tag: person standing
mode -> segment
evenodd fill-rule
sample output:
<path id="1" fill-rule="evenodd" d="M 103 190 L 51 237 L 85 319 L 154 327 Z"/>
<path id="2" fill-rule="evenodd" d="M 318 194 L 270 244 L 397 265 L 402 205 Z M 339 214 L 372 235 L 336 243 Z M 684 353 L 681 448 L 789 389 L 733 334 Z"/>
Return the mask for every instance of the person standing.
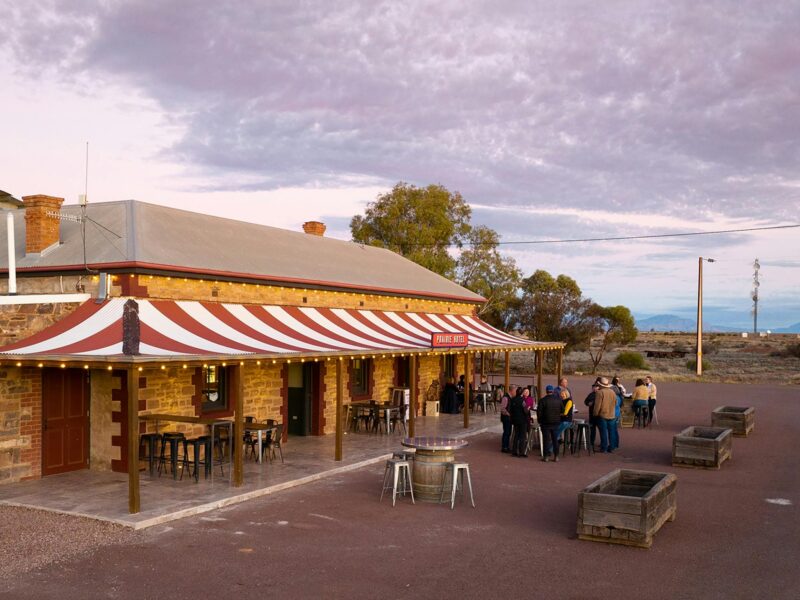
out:
<path id="1" fill-rule="evenodd" d="M 457 411 L 458 399 L 457 401 L 458 390 L 452 377 L 448 377 L 442 393 L 442 412 L 450 414 L 457 414 L 458 410 Z"/>
<path id="2" fill-rule="evenodd" d="M 561 421 L 559 427 L 557 437 L 558 435 L 559 440 L 572 425 L 573 421 L 573 413 L 574 407 L 573 402 L 567 390 L 562 390 L 560 394 L 562 401 Z M 565 449 L 566 447 L 566 438 L 565 440 Z"/>
<path id="3" fill-rule="evenodd" d="M 647 376 L 645 379 L 645 383 L 647 387 L 648 391 L 648 418 L 647 425 L 651 425 L 657 400 L 657 388 L 653 381 L 651 376 Z"/>
<path id="4" fill-rule="evenodd" d="M 616 450 L 619 446 L 619 437 L 620 425 L 621 411 L 623 400 L 624 386 L 620 383 L 619 378 L 615 376 L 611 381 L 611 389 L 616 394 L 615 415 L 615 421 L 611 431 L 610 445 L 612 450 Z"/>
<path id="5" fill-rule="evenodd" d="M 529 412 L 525 405 L 524 394 L 518 388 L 518 392 L 509 402 L 509 411 L 513 428 L 513 434 L 511 448 L 511 456 L 526 457 L 527 439 L 527 432 L 530 416 Z"/>
<path id="6" fill-rule="evenodd" d="M 599 388 L 595 394 L 594 409 L 594 414 L 597 418 L 600 431 L 600 436 L 601 452 L 611 453 L 613 450 L 611 445 L 612 429 L 615 419 L 616 395 L 610 386 L 609 380 L 605 377 L 601 377 L 598 382 Z"/>
<path id="7" fill-rule="evenodd" d="M 555 393 L 564 399 L 563 393 L 566 392 L 568 398 L 572 401 L 572 394 L 570 389 L 568 386 L 568 380 L 566 377 L 562 377 L 559 381 L 555 389 Z"/>
<path id="8" fill-rule="evenodd" d="M 544 441 L 544 446 L 542 461 L 547 462 L 552 452 L 554 462 L 558 462 L 558 453 L 559 449 L 558 436 L 562 413 L 562 401 L 560 396 L 554 390 L 539 400 L 536 411 L 539 425 L 541 427 Z"/>
<path id="9" fill-rule="evenodd" d="M 500 402 L 500 411 L 503 430 L 501 442 L 501 451 L 505 453 L 510 453 L 510 440 L 512 427 L 511 416 L 509 410 L 509 403 L 516 390 L 516 386 L 512 384 L 509 385 L 509 389 L 504 392 Z"/>
<path id="10" fill-rule="evenodd" d="M 596 437 L 596 433 L 599 428 L 599 425 L 595 416 L 594 407 L 596 397 L 596 393 L 599 388 L 597 381 L 592 386 L 592 391 L 587 396 L 584 401 L 585 406 L 587 406 L 590 429 L 590 443 L 593 449 L 594 449 Z"/>
<path id="11" fill-rule="evenodd" d="M 646 425 L 648 405 L 648 397 L 649 393 L 646 385 L 644 379 L 636 379 L 633 395 L 633 406 L 635 418 L 641 425 Z"/>

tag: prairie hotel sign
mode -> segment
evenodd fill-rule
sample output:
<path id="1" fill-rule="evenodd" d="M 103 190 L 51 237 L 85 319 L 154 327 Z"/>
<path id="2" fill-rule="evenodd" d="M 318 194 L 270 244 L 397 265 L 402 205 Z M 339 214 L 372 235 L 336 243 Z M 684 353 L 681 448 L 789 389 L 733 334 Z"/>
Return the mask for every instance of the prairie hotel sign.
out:
<path id="1" fill-rule="evenodd" d="M 469 342 L 469 334 L 462 332 L 451 332 L 449 333 L 441 332 L 431 334 L 431 348 L 454 347 L 466 347 Z"/>

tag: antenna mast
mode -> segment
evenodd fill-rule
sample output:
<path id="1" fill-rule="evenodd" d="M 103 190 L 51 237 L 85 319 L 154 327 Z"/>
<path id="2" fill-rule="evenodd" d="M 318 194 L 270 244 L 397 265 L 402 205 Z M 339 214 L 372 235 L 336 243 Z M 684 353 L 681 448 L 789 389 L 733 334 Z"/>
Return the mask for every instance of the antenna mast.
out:
<path id="1" fill-rule="evenodd" d="M 754 320 L 753 331 L 754 335 L 758 333 L 757 324 L 759 289 L 760 284 L 759 279 L 759 272 L 760 266 L 758 258 L 756 258 L 753 264 L 754 269 L 753 280 L 753 290 L 751 294 L 751 297 L 753 301 L 753 314 Z"/>

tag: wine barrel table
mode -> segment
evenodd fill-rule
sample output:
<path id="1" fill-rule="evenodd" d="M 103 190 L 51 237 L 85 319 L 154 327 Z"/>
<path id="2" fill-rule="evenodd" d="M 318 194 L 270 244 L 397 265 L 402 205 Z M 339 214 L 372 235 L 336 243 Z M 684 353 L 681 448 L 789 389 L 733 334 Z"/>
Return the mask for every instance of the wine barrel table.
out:
<path id="1" fill-rule="evenodd" d="M 456 438 L 436 437 L 416 437 L 412 438 L 406 438 L 401 442 L 403 446 L 416 449 L 412 476 L 415 498 L 424 502 L 439 503 L 444 482 L 446 464 L 454 462 L 455 450 L 465 447 L 469 443 L 465 440 Z"/>

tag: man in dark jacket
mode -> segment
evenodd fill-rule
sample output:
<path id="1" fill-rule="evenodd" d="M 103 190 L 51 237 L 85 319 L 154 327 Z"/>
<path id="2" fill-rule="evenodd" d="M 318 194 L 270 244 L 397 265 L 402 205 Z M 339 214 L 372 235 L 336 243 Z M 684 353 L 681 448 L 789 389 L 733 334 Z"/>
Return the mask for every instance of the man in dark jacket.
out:
<path id="1" fill-rule="evenodd" d="M 537 418 L 542 431 L 545 444 L 543 461 L 547 463 L 552 452 L 555 462 L 558 462 L 558 432 L 561 421 L 562 409 L 562 398 L 553 391 L 541 398 L 537 406 Z"/>
<path id="2" fill-rule="evenodd" d="M 526 457 L 527 444 L 527 429 L 530 417 L 529 412 L 524 402 L 524 398 L 521 393 L 521 388 L 518 388 L 518 393 L 509 401 L 509 412 L 513 426 L 512 451 L 512 456 Z"/>
<path id="3" fill-rule="evenodd" d="M 511 416 L 509 410 L 509 405 L 512 397 L 514 397 L 516 392 L 516 385 L 511 384 L 508 389 L 503 395 L 500 402 L 500 407 L 501 421 L 503 430 L 501 444 L 501 451 L 505 453 L 510 452 L 510 441 L 512 429 L 512 425 Z"/>

